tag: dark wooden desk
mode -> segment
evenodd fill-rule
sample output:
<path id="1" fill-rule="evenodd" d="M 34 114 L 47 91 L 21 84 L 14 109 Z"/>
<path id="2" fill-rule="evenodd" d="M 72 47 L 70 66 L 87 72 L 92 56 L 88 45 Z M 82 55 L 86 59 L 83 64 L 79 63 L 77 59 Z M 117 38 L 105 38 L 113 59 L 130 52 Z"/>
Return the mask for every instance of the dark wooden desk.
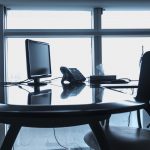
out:
<path id="1" fill-rule="evenodd" d="M 136 102 L 134 98 L 130 96 L 104 88 L 91 88 L 88 86 L 67 86 L 63 87 L 56 85 L 50 85 L 42 87 L 41 86 L 40 91 L 33 92 L 35 90 L 31 87 L 23 86 L 22 89 L 15 87 L 10 87 L 6 88 L 6 90 L 8 97 L 5 103 L 0 105 L 0 123 L 10 124 L 10 127 L 7 133 L 3 143 L 0 150 L 11 150 L 17 136 L 22 126 L 23 127 L 41 127 L 43 128 L 72 126 L 85 124 L 89 124 L 103 150 L 108 150 L 108 148 L 102 131 L 99 122 L 110 117 L 111 114 L 126 112 L 141 109 L 148 109 L 148 104 L 141 102 Z M 41 101 L 42 98 L 36 99 L 41 93 L 45 93 L 46 91 L 51 92 L 45 97 L 49 98 Z"/>

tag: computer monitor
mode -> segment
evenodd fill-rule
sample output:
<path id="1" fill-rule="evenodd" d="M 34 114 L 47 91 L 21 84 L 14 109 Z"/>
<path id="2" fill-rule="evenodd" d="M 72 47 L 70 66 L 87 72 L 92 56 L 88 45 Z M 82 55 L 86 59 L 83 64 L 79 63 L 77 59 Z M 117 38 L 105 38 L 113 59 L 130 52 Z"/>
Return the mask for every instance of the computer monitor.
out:
<path id="1" fill-rule="evenodd" d="M 41 82 L 40 79 L 41 78 L 51 77 L 51 66 L 50 51 L 50 47 L 48 43 L 37 41 L 35 41 L 28 39 L 25 40 L 26 52 L 27 70 L 28 79 L 32 79 L 35 81 L 28 84 L 32 86 L 37 86 L 46 85 L 46 83 L 45 82 Z"/>

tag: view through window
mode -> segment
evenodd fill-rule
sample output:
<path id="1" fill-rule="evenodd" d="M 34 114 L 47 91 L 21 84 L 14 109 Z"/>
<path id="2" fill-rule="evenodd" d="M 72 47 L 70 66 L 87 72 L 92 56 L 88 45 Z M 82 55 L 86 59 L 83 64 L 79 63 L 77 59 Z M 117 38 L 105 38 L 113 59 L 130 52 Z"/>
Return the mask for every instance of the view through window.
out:
<path id="1" fill-rule="evenodd" d="M 102 55 L 104 68 L 104 72 L 107 74 L 116 74 L 118 78 L 128 78 L 133 80 L 137 80 L 139 77 L 140 66 L 139 65 L 142 54 L 142 48 L 145 52 L 150 50 L 150 37 L 134 36 L 126 36 L 122 35 L 120 36 L 113 36 L 103 37 L 102 40 Z M 102 29 L 148 29 L 150 26 L 150 18 L 149 20 L 150 15 L 150 11 L 104 11 L 102 17 Z"/>
<path id="2" fill-rule="evenodd" d="M 62 75 L 60 71 L 60 66 L 73 67 L 78 68 L 85 76 L 91 74 L 91 67 L 92 69 L 91 62 L 91 39 L 89 38 L 30 38 L 30 39 L 49 43 L 50 47 L 51 60 L 52 70 L 52 78 L 58 77 Z M 8 41 L 8 73 L 9 71 L 8 78 L 10 80 L 23 80 L 27 78 L 26 64 L 25 43 L 25 39 L 27 38 L 9 38 Z"/>
<path id="3" fill-rule="evenodd" d="M 50 47 L 51 58 L 52 68 L 52 77 L 54 78 L 60 76 L 62 76 L 60 72 L 60 66 L 65 66 L 74 68 L 78 68 L 85 76 L 89 76 L 92 72 L 91 51 L 91 38 L 89 37 L 66 37 L 61 36 L 57 37 L 51 38 L 53 37 L 39 38 L 41 37 L 31 38 L 26 37 L 20 38 L 8 38 L 7 40 L 8 56 L 7 60 L 8 60 L 7 64 L 8 68 L 8 80 L 14 81 L 15 80 L 23 80 L 27 78 L 26 68 L 25 47 L 25 39 L 30 39 L 49 43 Z M 91 29 L 91 11 L 8 11 L 7 22 L 7 28 L 10 29 Z"/>
<path id="4" fill-rule="evenodd" d="M 122 36 L 102 36 L 102 61 L 104 69 L 104 74 L 116 74 L 118 78 L 123 78 L 138 79 L 140 67 L 139 64 L 141 58 L 142 52 L 142 46 L 145 52 L 150 50 L 150 46 L 149 43 L 150 37 L 133 36 L 133 37 L 121 35 Z M 7 29 L 92 29 L 91 21 L 92 19 L 91 15 L 91 11 L 8 11 L 7 22 Z M 59 69 L 61 65 L 69 67 L 75 67 L 79 69 L 86 77 L 92 74 L 92 70 L 91 49 L 92 45 L 90 37 L 62 37 L 51 37 L 43 38 L 38 37 L 30 39 L 47 42 L 50 44 L 51 51 L 52 65 L 52 75 L 55 77 L 61 75 Z M 150 12 L 144 11 L 104 11 L 102 15 L 102 29 L 145 29 L 149 28 L 150 24 Z M 8 59 L 8 80 L 21 80 L 26 78 L 26 70 L 25 49 L 25 45 L 24 40 L 29 37 L 24 37 L 22 38 L 8 38 Z M 18 61 L 19 63 L 20 66 L 18 66 Z"/>

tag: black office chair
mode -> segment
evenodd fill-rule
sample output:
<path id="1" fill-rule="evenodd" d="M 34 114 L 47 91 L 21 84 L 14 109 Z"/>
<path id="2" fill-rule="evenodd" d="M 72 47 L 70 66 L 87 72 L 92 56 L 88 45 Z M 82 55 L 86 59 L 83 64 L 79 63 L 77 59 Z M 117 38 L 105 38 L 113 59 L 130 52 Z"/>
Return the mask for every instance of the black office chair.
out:
<path id="1" fill-rule="evenodd" d="M 106 141 L 104 144 L 109 144 L 105 147 L 109 147 L 107 148 L 102 147 L 104 146 L 99 145 L 96 139 L 94 134 L 91 132 L 87 133 L 84 138 L 84 140 L 87 144 L 89 146 L 95 150 L 140 150 L 150 150 L 150 131 L 146 129 L 130 127 L 125 127 L 111 126 L 110 127 L 108 122 L 106 126 L 102 128 Z M 150 97 L 150 51 L 144 54 L 142 60 L 140 72 L 138 88 L 136 97 L 135 98 L 136 101 L 141 102 L 149 103 Z M 150 115 L 150 110 L 147 108 L 145 108 L 149 115 Z"/>

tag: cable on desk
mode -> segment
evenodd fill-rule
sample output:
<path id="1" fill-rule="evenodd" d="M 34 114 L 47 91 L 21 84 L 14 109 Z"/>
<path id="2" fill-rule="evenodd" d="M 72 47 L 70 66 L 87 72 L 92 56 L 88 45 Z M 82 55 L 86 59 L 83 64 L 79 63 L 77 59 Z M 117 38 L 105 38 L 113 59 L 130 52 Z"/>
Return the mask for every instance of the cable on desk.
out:
<path id="1" fill-rule="evenodd" d="M 19 88 L 26 91 L 26 92 L 30 93 L 30 91 L 29 91 L 21 86 L 22 85 L 18 85 Z"/>
<path id="2" fill-rule="evenodd" d="M 61 87 L 62 89 L 62 86 L 60 85 L 50 83 L 50 85 L 56 86 L 57 87 Z"/>
<path id="3" fill-rule="evenodd" d="M 56 77 L 54 78 L 53 78 L 49 80 L 44 80 L 44 82 L 48 83 L 52 83 L 50 82 L 52 81 L 63 77 Z"/>
<path id="4" fill-rule="evenodd" d="M 26 80 L 15 82 L 0 82 L 0 86 L 8 87 L 9 86 L 17 86 L 22 84 L 26 84 L 31 82 L 34 80 L 32 79 L 24 79 Z M 49 80 L 45 80 L 44 82 L 49 83 L 51 83 L 52 80 L 55 80 L 63 77 L 56 77 L 54 78 Z"/>
<path id="5" fill-rule="evenodd" d="M 0 82 L 0 86 L 8 87 L 9 86 L 18 86 L 18 85 L 30 82 L 32 81 L 28 79 L 24 79 L 26 80 L 15 82 Z"/>
<path id="6" fill-rule="evenodd" d="M 56 78 L 50 79 L 50 81 L 58 79 L 63 77 L 54 77 Z"/>

